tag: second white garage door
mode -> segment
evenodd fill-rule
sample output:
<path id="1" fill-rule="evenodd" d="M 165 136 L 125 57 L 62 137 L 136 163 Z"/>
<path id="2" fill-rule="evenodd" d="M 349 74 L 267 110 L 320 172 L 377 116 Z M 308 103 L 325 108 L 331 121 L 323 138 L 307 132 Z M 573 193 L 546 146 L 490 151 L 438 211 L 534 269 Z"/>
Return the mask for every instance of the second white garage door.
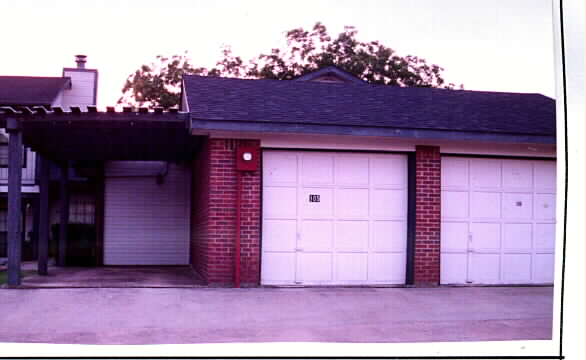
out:
<path id="1" fill-rule="evenodd" d="M 111 161 L 105 165 L 104 244 L 104 265 L 185 265 L 189 263 L 190 179 L 190 168 L 170 163 L 167 169 L 165 162 Z M 161 182 L 157 183 L 156 174 L 166 174 Z"/>
<path id="2" fill-rule="evenodd" d="M 548 284 L 553 282 L 555 231 L 555 161 L 448 157 L 442 157 L 441 283 L 446 284 Z"/>
<path id="3" fill-rule="evenodd" d="M 261 284 L 272 285 L 404 284 L 405 280 L 407 197 L 407 160 L 406 155 L 299 151 L 264 151 L 263 156 L 263 210 Z"/>

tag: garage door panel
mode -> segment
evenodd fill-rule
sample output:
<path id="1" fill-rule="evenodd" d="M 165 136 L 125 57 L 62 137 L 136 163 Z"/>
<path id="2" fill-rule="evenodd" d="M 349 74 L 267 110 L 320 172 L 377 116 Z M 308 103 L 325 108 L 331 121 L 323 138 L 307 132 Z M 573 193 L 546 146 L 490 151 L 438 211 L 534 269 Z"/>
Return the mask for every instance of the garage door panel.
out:
<path id="1" fill-rule="evenodd" d="M 334 194 L 333 189 L 327 188 L 303 188 L 301 191 L 301 197 L 297 200 L 300 202 L 301 212 L 301 218 L 325 219 L 333 218 L 333 198 Z M 291 206 L 297 202 L 292 198 L 289 203 Z"/>
<path id="2" fill-rule="evenodd" d="M 555 244 L 555 224 L 551 223 L 536 223 L 535 226 L 535 250 L 549 250 L 553 251 Z"/>
<path id="3" fill-rule="evenodd" d="M 104 265 L 185 265 L 189 263 L 189 239 L 190 183 L 191 169 L 187 166 L 157 162 L 112 161 L 105 163 L 104 215 Z M 167 173 L 162 184 L 157 184 L 155 176 L 166 169 Z"/>
<path id="4" fill-rule="evenodd" d="M 377 219 L 388 219 L 405 218 L 406 201 L 405 190 L 380 190 L 372 190 L 372 216 Z"/>
<path id="5" fill-rule="evenodd" d="M 503 257 L 503 281 L 510 284 L 519 283 L 531 283 L 531 254 L 504 254 Z"/>
<path id="6" fill-rule="evenodd" d="M 294 283 L 295 275 L 295 253 L 270 253 L 270 256 L 263 256 L 263 264 L 261 271 L 262 282 L 265 284 L 287 284 Z"/>
<path id="7" fill-rule="evenodd" d="M 303 185 L 331 185 L 334 181 L 334 155 L 321 153 L 320 154 L 312 153 L 301 153 L 301 180 Z"/>
<path id="8" fill-rule="evenodd" d="M 472 234 L 472 248 L 475 250 L 500 250 L 501 246 L 501 223 L 470 223 L 470 230 Z"/>
<path id="9" fill-rule="evenodd" d="M 263 234 L 263 243 L 262 245 L 265 251 L 294 251 L 296 244 L 297 224 L 296 220 L 270 220 L 268 219 L 264 221 Z"/>
<path id="10" fill-rule="evenodd" d="M 333 280 L 333 261 L 331 253 L 298 253 L 297 262 L 298 260 L 298 276 L 302 282 L 311 283 L 331 283 Z"/>
<path id="11" fill-rule="evenodd" d="M 551 220 L 555 219 L 555 205 L 556 199 L 555 194 L 535 194 L 534 201 L 534 218 L 541 220 Z"/>
<path id="12" fill-rule="evenodd" d="M 529 193 L 503 193 L 503 219 L 531 219 L 533 216 L 533 195 Z"/>
<path id="13" fill-rule="evenodd" d="M 301 221 L 302 234 L 300 243 L 300 247 L 305 251 L 320 251 L 331 252 L 333 249 L 333 221 L 305 220 Z"/>
<path id="14" fill-rule="evenodd" d="M 501 164 L 499 160 L 487 159 L 470 159 L 470 185 L 474 188 L 490 188 L 497 189 L 501 188 Z"/>
<path id="15" fill-rule="evenodd" d="M 443 284 L 462 284 L 466 283 L 467 265 L 468 260 L 466 252 L 462 254 L 458 253 L 444 253 L 441 260 L 440 265 L 440 276 Z"/>
<path id="16" fill-rule="evenodd" d="M 296 218 L 297 214 L 296 204 L 297 190 L 296 188 L 284 187 L 264 187 L 263 192 L 263 205 L 262 209 L 264 218 L 277 218 L 292 219 Z"/>
<path id="17" fill-rule="evenodd" d="M 338 251 L 368 251 L 369 227 L 369 221 L 337 221 L 336 226 L 335 249 Z"/>
<path id="18" fill-rule="evenodd" d="M 399 284 L 403 284 L 405 280 L 406 262 L 405 264 L 406 258 L 404 253 L 378 253 L 369 255 L 368 270 L 368 278 L 370 282 L 377 283 Z"/>
<path id="19" fill-rule="evenodd" d="M 497 192 L 472 192 L 470 195 L 470 217 L 478 219 L 490 219 L 499 218 L 501 213 L 501 193 Z M 453 204 L 450 206 L 458 206 L 458 204 Z M 460 204 L 460 206 L 464 206 L 464 204 Z"/>
<path id="20" fill-rule="evenodd" d="M 441 213 L 443 217 L 451 219 L 468 218 L 468 211 L 469 207 L 468 200 L 469 196 L 468 192 L 458 191 L 442 191 L 441 196 Z"/>
<path id="21" fill-rule="evenodd" d="M 468 247 L 468 240 L 469 226 L 468 222 L 452 222 L 446 221 L 441 224 L 441 242 L 440 246 L 442 251 L 467 251 Z"/>
<path id="22" fill-rule="evenodd" d="M 338 253 L 336 256 L 336 270 L 337 280 L 341 282 L 360 282 L 364 283 L 368 280 L 367 273 L 368 255 L 366 254 L 355 253 L 351 254 L 342 254 Z"/>
<path id="23" fill-rule="evenodd" d="M 331 152 L 311 152 L 270 150 L 267 154 L 279 153 L 288 155 L 270 156 L 269 166 L 272 173 L 262 178 L 269 178 L 268 182 L 263 184 L 263 218 L 261 268 L 261 274 L 274 271 L 281 274 L 272 278 L 267 275 L 262 275 L 261 282 L 268 284 L 298 284 L 315 285 L 404 283 L 405 279 L 407 196 L 407 156 L 401 155 Z M 280 266 L 288 267 L 287 271 L 276 269 L 284 253 L 288 255 Z M 279 167 L 295 167 L 282 172 Z M 296 176 L 295 184 L 288 183 Z"/>
<path id="24" fill-rule="evenodd" d="M 336 192 L 336 215 L 338 218 L 353 219 L 367 219 L 369 216 L 369 189 L 338 189 Z"/>
<path id="25" fill-rule="evenodd" d="M 555 192 L 556 186 L 556 166 L 555 162 L 547 161 L 538 161 L 534 163 L 534 179 L 535 189 L 538 191 L 548 191 Z"/>
<path id="26" fill-rule="evenodd" d="M 407 225 L 405 221 L 374 221 L 372 227 L 373 251 L 406 252 L 406 237 Z"/>
<path id="27" fill-rule="evenodd" d="M 445 157 L 441 159 L 441 181 L 442 187 L 449 188 L 467 188 L 469 184 L 468 183 L 469 176 L 468 175 L 468 168 L 469 160 L 467 159 L 453 157 L 453 158 Z"/>
<path id="28" fill-rule="evenodd" d="M 503 160 L 503 187 L 506 189 L 527 189 L 531 190 L 533 187 L 533 163 L 521 160 Z"/>
<path id="29" fill-rule="evenodd" d="M 490 254 L 474 253 L 470 255 L 470 277 L 474 283 L 483 284 L 494 284 L 500 282 L 500 254 Z"/>
<path id="30" fill-rule="evenodd" d="M 533 233 L 532 228 L 532 224 L 527 224 L 509 223 L 504 225 L 504 240 L 503 249 L 504 251 L 517 250 L 526 250 L 530 251 L 533 245 L 532 242 L 532 237 Z"/>
<path id="31" fill-rule="evenodd" d="M 456 283 L 465 284 L 467 275 L 473 283 L 498 284 L 550 283 L 553 279 L 553 255 L 555 244 L 555 161 L 516 159 L 487 159 L 442 157 L 442 209 L 441 240 L 441 283 Z M 467 233 L 472 233 L 471 241 L 466 248 Z M 464 183 L 467 176 L 470 180 L 470 185 Z M 469 203 L 464 199 L 469 195 Z"/>
<path id="32" fill-rule="evenodd" d="M 370 155 L 371 173 L 371 184 L 375 187 L 395 187 L 402 188 L 406 187 L 407 181 L 406 171 L 407 164 L 405 155 Z"/>
<path id="33" fill-rule="evenodd" d="M 349 185 L 368 186 L 369 182 L 369 161 L 368 156 L 355 154 L 341 154 L 336 157 L 335 169 L 336 183 L 340 185 Z"/>
<path id="34" fill-rule="evenodd" d="M 268 185 L 291 185 L 296 186 L 297 180 L 297 156 L 294 154 L 279 152 L 269 152 L 263 155 L 263 184 Z"/>
<path id="35" fill-rule="evenodd" d="M 534 278 L 535 282 L 540 283 L 552 283 L 554 279 L 554 254 L 552 253 L 550 254 L 536 254 L 534 260 L 535 261 L 534 268 Z"/>

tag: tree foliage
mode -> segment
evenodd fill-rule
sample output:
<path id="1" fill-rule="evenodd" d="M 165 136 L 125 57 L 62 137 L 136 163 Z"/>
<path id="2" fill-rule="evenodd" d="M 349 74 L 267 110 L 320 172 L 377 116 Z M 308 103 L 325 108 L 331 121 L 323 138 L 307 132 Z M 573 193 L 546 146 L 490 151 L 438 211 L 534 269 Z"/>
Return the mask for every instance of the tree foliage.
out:
<path id="1" fill-rule="evenodd" d="M 283 49 L 274 48 L 267 54 L 261 54 L 246 62 L 240 57 L 233 55 L 229 46 L 222 49 L 222 57 L 213 68 L 195 67 L 190 64 L 187 54 L 168 57 L 158 56 L 155 62 L 143 66 L 128 77 L 122 90 L 123 95 L 118 102 L 131 105 L 172 107 L 179 104 L 181 77 L 185 74 L 246 78 L 289 80 L 331 65 L 336 66 L 370 83 L 395 86 L 454 88 L 454 84 L 445 82 L 442 76 L 443 68 L 434 64 L 428 64 L 426 60 L 412 55 L 400 56 L 392 49 L 377 41 L 363 42 L 356 39 L 357 31 L 354 27 L 346 27 L 335 39 L 330 36 L 325 25 L 318 22 L 310 31 L 299 28 L 291 30 L 286 33 L 287 48 Z"/>

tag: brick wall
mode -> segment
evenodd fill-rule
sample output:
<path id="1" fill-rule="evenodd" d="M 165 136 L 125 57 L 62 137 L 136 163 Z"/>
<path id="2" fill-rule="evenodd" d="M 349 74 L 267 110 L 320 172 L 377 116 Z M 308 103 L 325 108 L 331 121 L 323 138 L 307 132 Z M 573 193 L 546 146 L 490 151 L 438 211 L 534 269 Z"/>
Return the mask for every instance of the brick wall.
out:
<path id="1" fill-rule="evenodd" d="M 414 281 L 416 285 L 438 285 L 440 280 L 440 237 L 441 215 L 441 160 L 439 147 L 427 146 L 416 146 L 416 201 L 415 249 L 414 260 Z"/>
<path id="2" fill-rule="evenodd" d="M 242 145 L 261 147 L 258 140 L 208 139 L 193 163 L 193 182 L 191 263 L 195 270 L 211 285 L 233 284 L 234 266 L 236 182 L 235 153 L 239 140 Z M 415 201 L 416 205 L 414 271 L 414 280 L 416 285 L 438 285 L 440 278 L 441 173 L 441 164 L 439 147 L 425 146 L 416 146 L 416 182 Z M 259 284 L 260 279 L 261 179 L 261 170 L 242 173 L 241 214 L 241 280 L 243 284 Z"/>
<path id="3" fill-rule="evenodd" d="M 203 164 L 196 159 L 194 169 L 194 177 L 208 177 L 208 183 L 204 180 L 195 181 L 194 191 L 203 193 L 193 197 L 208 195 L 205 200 L 194 201 L 195 206 L 192 211 L 194 221 L 192 234 L 193 266 L 209 284 L 233 284 L 234 260 L 236 200 L 236 183 L 235 152 L 238 145 L 261 147 L 259 141 L 253 140 L 209 139 L 199 155 L 204 159 Z M 261 170 L 242 173 L 241 214 L 241 283 L 259 284 L 260 276 L 260 200 L 261 194 L 260 183 Z M 207 207 L 207 211 L 198 208 L 201 206 Z"/>
<path id="4" fill-rule="evenodd" d="M 208 223 L 209 225 L 209 175 L 209 142 L 206 141 L 193 161 L 191 194 L 192 198 L 191 205 L 191 235 L 190 258 L 190 263 L 196 272 L 204 279 L 208 279 L 208 253 L 207 249 L 209 240 Z"/>
<path id="5" fill-rule="evenodd" d="M 242 174 L 241 213 L 241 281 L 244 283 L 260 284 L 260 240 L 261 218 L 261 170 L 254 172 L 246 172 Z"/>

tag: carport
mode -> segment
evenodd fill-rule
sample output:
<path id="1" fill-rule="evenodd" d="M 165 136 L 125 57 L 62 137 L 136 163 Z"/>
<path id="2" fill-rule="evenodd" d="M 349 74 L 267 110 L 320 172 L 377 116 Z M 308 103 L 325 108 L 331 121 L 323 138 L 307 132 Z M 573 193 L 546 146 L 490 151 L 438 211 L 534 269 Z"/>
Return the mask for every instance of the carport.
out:
<path id="1" fill-rule="evenodd" d="M 68 241 L 67 225 L 69 220 L 69 169 L 72 162 L 85 162 L 103 181 L 105 161 L 145 161 L 190 162 L 200 146 L 202 137 L 190 135 L 187 130 L 188 122 L 187 114 L 174 110 L 164 111 L 160 107 L 152 111 L 143 107 L 137 111 L 127 107 L 121 113 L 109 106 L 105 112 L 99 112 L 95 106 L 88 106 L 87 111 L 83 111 L 78 107 L 72 107 L 70 112 L 58 107 L 48 110 L 43 107 L 13 109 L 9 107 L 0 108 L 0 124 L 9 134 L 9 154 L 8 215 L 7 219 L 8 237 L 8 286 L 17 286 L 21 284 L 21 231 L 22 215 L 20 211 L 22 198 L 21 183 L 22 146 L 30 147 L 37 155 L 37 175 L 39 190 L 38 270 L 39 275 L 48 275 L 49 235 L 49 163 L 59 166 L 60 211 L 57 265 L 63 265 Z M 103 244 L 104 228 L 103 219 L 104 203 L 96 202 L 97 259 L 103 259 Z"/>

